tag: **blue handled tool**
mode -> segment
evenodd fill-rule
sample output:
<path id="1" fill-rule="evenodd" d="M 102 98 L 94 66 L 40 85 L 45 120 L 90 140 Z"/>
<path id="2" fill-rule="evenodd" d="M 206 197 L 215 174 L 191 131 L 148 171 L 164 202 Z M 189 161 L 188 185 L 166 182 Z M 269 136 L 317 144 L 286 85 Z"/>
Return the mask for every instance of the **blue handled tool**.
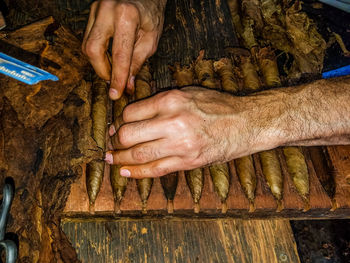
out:
<path id="1" fill-rule="evenodd" d="M 46 80 L 50 80 L 57 81 L 58 77 L 50 73 L 31 65 L 9 56 L 1 52 L 0 53 L 0 73 L 2 73 L 13 78 L 28 84 L 32 85 L 36 84 L 41 81 Z"/>
<path id="2" fill-rule="evenodd" d="M 326 79 L 328 78 L 339 77 L 343 76 L 350 75 L 350 65 L 349 65 L 336 69 L 332 70 L 322 73 L 322 78 Z"/>

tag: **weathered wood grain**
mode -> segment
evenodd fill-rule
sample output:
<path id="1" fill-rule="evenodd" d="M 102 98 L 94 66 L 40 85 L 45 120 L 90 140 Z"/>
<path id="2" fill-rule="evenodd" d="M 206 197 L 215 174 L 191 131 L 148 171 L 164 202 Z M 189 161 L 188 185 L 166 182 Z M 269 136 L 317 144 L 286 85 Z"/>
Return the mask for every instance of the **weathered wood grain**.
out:
<path id="1" fill-rule="evenodd" d="M 296 246 L 289 222 L 284 220 L 232 220 L 228 219 L 208 220 L 133 220 L 108 221 L 102 220 L 87 222 L 69 219 L 62 221 L 61 226 L 75 248 L 81 261 L 86 262 L 233 262 L 237 263 L 262 262 L 299 262 Z"/>
<path id="2" fill-rule="evenodd" d="M 335 169 L 335 194 L 334 198 L 336 203 L 337 208 L 350 208 L 350 185 L 349 181 L 350 175 L 350 146 L 331 146 L 327 147 L 331 159 Z"/>
<path id="3" fill-rule="evenodd" d="M 196 216 L 193 211 L 193 202 L 183 172 L 179 172 L 179 179 L 174 201 L 174 212 L 171 216 L 180 218 L 197 217 L 205 218 L 212 217 L 259 218 L 348 218 L 350 214 L 349 209 L 350 187 L 345 178 L 350 173 L 349 160 L 349 147 L 338 146 L 329 151 L 337 173 L 336 181 L 338 189 L 335 196 L 339 208 L 332 212 L 332 203 L 319 181 L 312 162 L 308 153 L 304 150 L 310 177 L 310 211 L 304 212 L 304 203 L 297 191 L 287 171 L 284 157 L 281 149 L 277 149 L 284 177 L 284 196 L 283 200 L 284 208 L 281 212 L 276 212 L 277 204 L 270 191 L 262 174 L 258 155 L 254 155 L 255 166 L 258 179 L 257 187 L 256 212 L 248 213 L 249 204 L 242 190 L 237 177 L 233 162 L 229 162 L 230 172 L 230 188 L 227 203 L 228 210 L 225 215 L 221 214 L 221 202 L 214 190 L 208 168 L 204 169 L 205 180 L 202 198 L 200 202 L 201 212 Z M 87 218 L 105 216 L 112 218 L 120 218 L 113 214 L 113 198 L 108 175 L 104 179 L 101 190 L 96 202 L 96 210 L 94 215 L 90 214 L 88 208 L 88 201 L 84 187 L 84 174 L 80 180 L 73 185 L 64 212 L 66 216 L 74 216 L 78 215 Z M 159 217 L 170 216 L 167 211 L 167 202 L 159 179 L 156 179 L 149 199 L 147 210 L 150 217 Z M 141 201 L 138 196 L 135 181 L 131 179 L 121 204 L 122 216 L 142 217 L 141 210 Z"/>

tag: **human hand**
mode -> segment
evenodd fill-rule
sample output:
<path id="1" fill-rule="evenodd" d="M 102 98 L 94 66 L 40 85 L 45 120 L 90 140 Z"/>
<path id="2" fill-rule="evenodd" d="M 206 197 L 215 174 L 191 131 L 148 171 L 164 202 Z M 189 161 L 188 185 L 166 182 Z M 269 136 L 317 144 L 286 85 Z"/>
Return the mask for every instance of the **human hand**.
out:
<path id="1" fill-rule="evenodd" d="M 148 99 L 131 104 L 124 109 L 122 120 L 118 119 L 110 128 L 109 132 L 112 137 L 112 142 L 115 152 L 106 152 L 106 161 L 111 164 L 119 164 L 124 165 L 120 171 L 123 176 L 138 178 L 149 177 L 158 177 L 176 171 L 193 169 L 207 164 L 223 162 L 249 154 L 270 146 L 263 145 L 259 138 L 264 135 L 261 130 L 253 126 L 254 117 L 248 109 L 254 107 L 254 103 L 250 102 L 244 97 L 235 97 L 228 94 L 202 88 L 191 87 L 180 90 L 174 90 L 160 93 Z M 115 132 L 115 128 L 120 126 L 119 130 Z"/>
<path id="2" fill-rule="evenodd" d="M 122 94 L 125 88 L 131 93 L 134 91 L 134 82 L 135 76 L 147 58 L 154 54 L 156 50 L 162 30 L 164 18 L 164 11 L 166 0 L 101 0 L 93 3 L 91 7 L 89 19 L 83 41 L 82 50 L 88 57 L 97 74 L 103 79 L 111 82 L 109 93 L 111 99 L 118 99 Z M 107 55 L 107 51 L 110 38 L 113 38 L 111 62 Z"/>

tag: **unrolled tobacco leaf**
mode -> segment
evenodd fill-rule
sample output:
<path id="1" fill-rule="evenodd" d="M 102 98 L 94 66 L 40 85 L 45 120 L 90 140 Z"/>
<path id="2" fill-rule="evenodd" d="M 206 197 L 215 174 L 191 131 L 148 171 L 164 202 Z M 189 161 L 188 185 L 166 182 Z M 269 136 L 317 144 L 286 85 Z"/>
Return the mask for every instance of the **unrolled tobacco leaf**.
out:
<path id="1" fill-rule="evenodd" d="M 150 73 L 148 64 L 145 64 L 137 75 L 136 77 L 135 84 L 135 95 L 136 99 L 143 99 L 151 95 L 151 86 L 150 84 L 152 77 Z M 140 179 L 136 180 L 139 194 L 140 194 L 141 199 L 142 203 L 142 209 L 143 213 L 146 213 L 147 201 L 150 194 L 153 183 L 153 178 L 143 178 L 145 179 Z"/>
<path id="2" fill-rule="evenodd" d="M 251 156 L 247 156 L 240 158 L 234 160 L 235 164 L 240 183 L 243 190 L 245 194 L 249 201 L 250 205 L 249 211 L 252 212 L 255 210 L 254 203 L 255 198 L 256 182 L 256 177 L 253 160 L 252 156 L 250 155 Z"/>
<path id="3" fill-rule="evenodd" d="M 309 209 L 309 176 L 307 166 L 305 161 L 304 156 L 300 148 L 296 147 L 283 147 L 283 151 L 286 161 L 288 173 L 289 173 L 298 192 L 304 201 L 305 205 L 304 211 Z"/>
<path id="4" fill-rule="evenodd" d="M 175 195 L 178 183 L 178 174 L 176 173 L 172 173 L 161 177 L 160 180 L 166 197 L 168 202 L 167 205 L 168 213 L 173 213 L 174 207 L 173 202 Z"/>
<path id="5" fill-rule="evenodd" d="M 200 51 L 200 54 L 195 63 L 195 72 L 197 76 L 199 83 L 203 86 L 208 88 L 215 89 L 216 85 L 214 76 L 214 72 L 213 61 L 211 60 L 207 60 L 203 59 L 204 55 L 204 50 Z"/>
<path id="6" fill-rule="evenodd" d="M 204 184 L 204 176 L 203 172 L 201 168 L 198 168 L 193 170 L 187 171 L 185 171 L 185 173 L 187 184 L 190 190 L 194 203 L 194 211 L 195 213 L 199 213 L 200 208 L 199 203 L 201 196 Z"/>
<path id="7" fill-rule="evenodd" d="M 179 63 L 175 63 L 175 65 L 174 67 L 170 67 L 173 72 L 173 78 L 176 82 L 176 85 L 179 87 L 187 86 L 189 85 L 193 85 L 194 79 L 194 77 L 193 64 L 192 64 L 188 66 L 181 67 Z"/>
<path id="8" fill-rule="evenodd" d="M 233 66 L 231 60 L 227 58 L 223 58 L 218 61 L 214 61 L 214 66 L 215 72 L 217 72 L 219 76 L 220 76 L 222 89 L 229 92 L 235 93 L 239 91 L 239 87 L 235 78 L 235 76 L 233 72 Z"/>
<path id="9" fill-rule="evenodd" d="M 283 208 L 282 200 L 283 198 L 283 176 L 280 165 L 276 150 L 271 150 L 265 151 L 259 153 L 262 169 L 264 176 L 273 196 L 276 198 L 278 206 L 276 211 L 281 211 Z"/>
<path id="10" fill-rule="evenodd" d="M 227 163 L 222 163 L 224 164 L 218 164 L 212 165 L 209 167 L 212 180 L 214 185 L 215 191 L 218 195 L 219 196 L 222 203 L 222 213 L 226 213 L 227 209 L 227 205 L 226 200 L 228 195 L 230 183 L 230 177 L 228 165 Z"/>
<path id="11" fill-rule="evenodd" d="M 108 99 L 106 89 L 107 89 L 106 82 L 96 76 L 95 76 L 93 81 L 92 92 L 92 107 L 91 111 L 92 121 L 92 136 L 100 150 L 103 151 L 105 150 L 106 135 L 107 125 L 107 107 Z M 104 161 L 91 161 L 87 166 L 86 180 L 87 186 L 87 190 L 90 202 L 90 206 L 94 204 L 100 189 L 102 183 L 104 172 Z"/>

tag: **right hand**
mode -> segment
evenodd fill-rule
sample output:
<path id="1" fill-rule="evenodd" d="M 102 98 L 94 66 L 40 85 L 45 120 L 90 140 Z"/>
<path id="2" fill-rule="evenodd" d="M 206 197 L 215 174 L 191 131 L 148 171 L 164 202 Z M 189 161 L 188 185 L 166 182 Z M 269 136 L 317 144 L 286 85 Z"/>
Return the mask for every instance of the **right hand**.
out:
<path id="1" fill-rule="evenodd" d="M 165 0 L 103 0 L 92 3 L 89 19 L 83 41 L 82 48 L 83 52 L 88 56 L 90 62 L 99 76 L 105 80 L 111 82 L 109 93 L 111 99 L 118 99 L 122 94 L 126 86 L 128 92 L 132 93 L 134 89 L 134 82 L 135 76 L 147 58 L 155 53 L 163 27 Z M 110 62 L 107 55 L 107 51 L 110 38 L 113 38 L 112 53 L 112 57 Z"/>

